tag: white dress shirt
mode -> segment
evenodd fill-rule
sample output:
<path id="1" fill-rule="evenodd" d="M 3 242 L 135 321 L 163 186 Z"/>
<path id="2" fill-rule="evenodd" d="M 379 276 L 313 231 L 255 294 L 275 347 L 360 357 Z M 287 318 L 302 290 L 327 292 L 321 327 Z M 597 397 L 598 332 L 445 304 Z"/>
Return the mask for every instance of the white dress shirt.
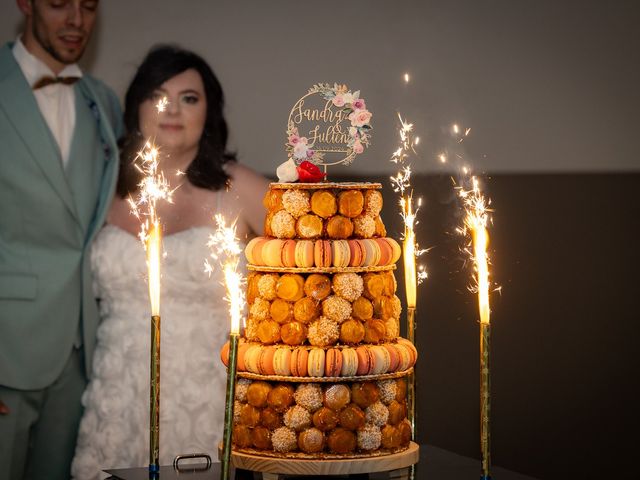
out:
<path id="1" fill-rule="evenodd" d="M 67 166 L 70 148 L 76 120 L 75 101 L 75 90 L 73 85 L 65 85 L 61 83 L 55 83 L 33 91 L 41 113 L 58 145 L 63 167 Z M 56 76 L 46 64 L 31 54 L 25 47 L 20 38 L 15 41 L 12 52 L 26 79 L 31 87 L 44 76 Z M 66 66 L 57 76 L 62 77 L 82 77 L 82 72 L 76 63 Z"/>

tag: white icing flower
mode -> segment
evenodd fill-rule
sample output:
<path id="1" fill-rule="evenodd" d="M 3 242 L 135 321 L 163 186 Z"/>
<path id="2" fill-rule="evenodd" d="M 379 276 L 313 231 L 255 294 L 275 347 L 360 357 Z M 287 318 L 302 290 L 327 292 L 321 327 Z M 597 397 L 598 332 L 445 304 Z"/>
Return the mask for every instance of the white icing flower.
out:
<path id="1" fill-rule="evenodd" d="M 294 182 L 298 180 L 298 175 L 295 163 L 293 159 L 290 159 L 278 166 L 276 172 L 279 182 Z"/>

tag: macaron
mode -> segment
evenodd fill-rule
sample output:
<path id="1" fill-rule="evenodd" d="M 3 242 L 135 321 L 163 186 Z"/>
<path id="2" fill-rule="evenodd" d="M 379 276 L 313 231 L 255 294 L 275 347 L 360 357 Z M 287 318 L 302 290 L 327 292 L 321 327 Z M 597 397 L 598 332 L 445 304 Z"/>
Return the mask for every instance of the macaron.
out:
<path id="1" fill-rule="evenodd" d="M 410 340 L 400 337 L 398 339 L 398 343 L 403 345 L 408 349 L 411 356 L 411 359 L 410 366 L 414 366 L 417 362 L 418 352 L 415 346 Z"/>
<path id="2" fill-rule="evenodd" d="M 350 252 L 350 257 L 349 266 L 354 267 L 358 267 L 363 265 L 365 255 L 364 248 L 359 239 L 353 239 L 351 240 L 347 240 Z"/>
<path id="3" fill-rule="evenodd" d="M 244 356 L 244 360 L 245 366 L 247 371 L 251 373 L 260 374 L 259 363 L 262 347 L 262 346 L 253 344 L 246 351 Z"/>
<path id="4" fill-rule="evenodd" d="M 343 361 L 342 356 L 342 352 L 336 348 L 332 348 L 326 351 L 325 362 L 325 376 L 330 377 L 337 377 L 341 375 Z"/>
<path id="5" fill-rule="evenodd" d="M 412 357 L 409 348 L 405 345 L 400 343 L 396 343 L 398 344 L 394 345 L 400 356 L 400 362 L 398 367 L 398 371 L 405 371 L 409 369 L 411 365 Z"/>
<path id="6" fill-rule="evenodd" d="M 352 348 L 343 348 L 341 352 L 342 354 L 342 367 L 340 375 L 344 377 L 352 377 L 357 374 L 358 366 L 358 356 L 356 350 Z"/>
<path id="7" fill-rule="evenodd" d="M 397 371 L 400 363 L 400 356 L 394 345 L 390 344 L 384 344 L 383 347 L 388 351 L 390 358 L 390 362 L 388 372 L 393 372 Z"/>
<path id="8" fill-rule="evenodd" d="M 241 372 L 247 371 L 245 361 L 246 352 L 252 344 L 246 343 L 240 343 L 238 347 L 237 358 L 237 370 Z"/>
<path id="9" fill-rule="evenodd" d="M 402 254 L 402 249 L 398 242 L 394 239 L 389 237 L 385 237 L 387 241 L 391 246 L 393 250 L 393 253 L 390 264 L 395 264 L 400 258 Z"/>
<path id="10" fill-rule="evenodd" d="M 375 358 L 371 372 L 371 374 L 375 375 L 387 373 L 389 371 L 390 363 L 390 356 L 388 351 L 382 346 L 378 345 L 370 346 L 370 350 Z"/>
<path id="11" fill-rule="evenodd" d="M 331 243 L 327 240 L 316 240 L 314 246 L 314 260 L 315 266 L 320 267 L 330 267 L 332 264 Z"/>
<path id="12" fill-rule="evenodd" d="M 290 367 L 292 376 L 298 376 L 302 377 L 307 376 L 308 372 L 308 352 L 306 348 L 297 348 L 292 351 L 291 358 L 291 365 Z"/>
<path id="13" fill-rule="evenodd" d="M 220 356 L 222 363 L 226 366 L 224 367 L 228 367 L 229 356 L 229 352 L 230 348 L 229 341 L 227 341 L 223 346 L 220 353 Z"/>
<path id="14" fill-rule="evenodd" d="M 320 348 L 312 348 L 308 353 L 307 370 L 308 376 L 313 377 L 323 377 L 325 372 L 325 353 L 324 349 Z"/>
<path id="15" fill-rule="evenodd" d="M 350 250 L 348 242 L 345 240 L 335 240 L 331 242 L 332 252 L 332 262 L 334 267 L 348 267 L 350 260 Z"/>
<path id="16" fill-rule="evenodd" d="M 295 259 L 295 266 L 305 268 L 314 267 L 314 241 L 310 240 L 297 240 L 295 247 L 295 251 L 294 255 Z"/>
<path id="17" fill-rule="evenodd" d="M 284 240 L 282 247 L 281 254 L 281 262 L 284 267 L 295 267 L 296 265 L 295 257 L 296 241 L 291 239 L 287 240 Z"/>
<path id="18" fill-rule="evenodd" d="M 280 239 L 270 239 L 262 248 L 261 254 L 262 258 L 264 264 L 271 267 L 282 267 L 282 254 L 283 246 L 285 241 Z"/>
<path id="19" fill-rule="evenodd" d="M 390 243 L 388 242 L 386 237 L 381 238 L 377 238 L 373 240 L 379 245 L 380 251 L 380 259 L 377 265 L 390 265 L 393 257 L 393 249 Z"/>
<path id="20" fill-rule="evenodd" d="M 369 347 L 363 345 L 356 348 L 356 350 L 358 361 L 358 365 L 356 374 L 359 376 L 362 375 L 367 375 L 371 373 L 375 368 L 375 358 Z"/>
<path id="21" fill-rule="evenodd" d="M 258 363 L 259 372 L 263 375 L 275 375 L 275 370 L 273 361 L 276 349 L 274 346 L 267 346 L 262 348 Z"/>
<path id="22" fill-rule="evenodd" d="M 374 240 L 370 239 L 363 239 L 359 241 L 364 246 L 365 256 L 363 266 L 368 267 L 377 265 L 380 259 L 380 248 L 378 244 Z"/>
<path id="23" fill-rule="evenodd" d="M 249 241 L 245 249 L 245 255 L 249 264 L 258 265 L 262 265 L 261 255 L 261 251 L 263 244 L 267 242 L 268 239 L 264 237 L 255 237 Z"/>
<path id="24" fill-rule="evenodd" d="M 284 376 L 291 376 L 291 349 L 284 347 L 282 348 L 276 348 L 273 359 L 273 367 L 275 375 Z"/>

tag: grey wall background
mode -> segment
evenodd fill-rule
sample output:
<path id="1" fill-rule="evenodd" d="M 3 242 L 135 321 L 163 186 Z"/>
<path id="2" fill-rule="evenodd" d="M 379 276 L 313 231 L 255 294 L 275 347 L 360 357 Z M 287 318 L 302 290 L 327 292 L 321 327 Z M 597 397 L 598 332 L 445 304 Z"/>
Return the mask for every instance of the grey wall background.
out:
<path id="1" fill-rule="evenodd" d="M 203 55 L 215 69 L 226 91 L 233 146 L 239 152 L 242 161 L 270 175 L 283 156 L 284 129 L 291 106 L 313 83 L 339 81 L 361 91 L 374 115 L 373 145 L 350 171 L 384 173 L 392 169 L 387 161 L 396 143 L 397 110 L 413 122 L 422 141 L 422 161 L 415 165 L 416 171 L 438 171 L 442 168 L 433 157 L 448 145 L 447 129 L 453 121 L 472 128 L 472 139 L 467 146 L 467 156 L 476 171 L 496 172 L 621 171 L 640 170 L 635 140 L 640 126 L 636 109 L 640 106 L 639 10 L 637 1 L 519 0 L 343 1 L 327 0 L 322 2 L 239 0 L 102 0 L 100 24 L 85 66 L 122 95 L 135 69 L 150 46 L 159 42 L 176 42 Z M 5 0 L 0 8 L 0 31 L 4 41 L 15 38 L 21 16 L 13 1 Z M 406 86 L 402 79 L 403 72 L 410 72 L 412 81 Z"/>

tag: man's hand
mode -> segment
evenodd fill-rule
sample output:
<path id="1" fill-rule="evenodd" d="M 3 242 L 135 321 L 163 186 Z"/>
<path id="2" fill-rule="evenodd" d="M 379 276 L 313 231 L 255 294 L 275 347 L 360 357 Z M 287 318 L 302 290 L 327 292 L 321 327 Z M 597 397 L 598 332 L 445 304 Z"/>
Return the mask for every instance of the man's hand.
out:
<path id="1" fill-rule="evenodd" d="M 9 409 L 0 399 L 0 415 L 6 415 L 9 413 Z"/>

